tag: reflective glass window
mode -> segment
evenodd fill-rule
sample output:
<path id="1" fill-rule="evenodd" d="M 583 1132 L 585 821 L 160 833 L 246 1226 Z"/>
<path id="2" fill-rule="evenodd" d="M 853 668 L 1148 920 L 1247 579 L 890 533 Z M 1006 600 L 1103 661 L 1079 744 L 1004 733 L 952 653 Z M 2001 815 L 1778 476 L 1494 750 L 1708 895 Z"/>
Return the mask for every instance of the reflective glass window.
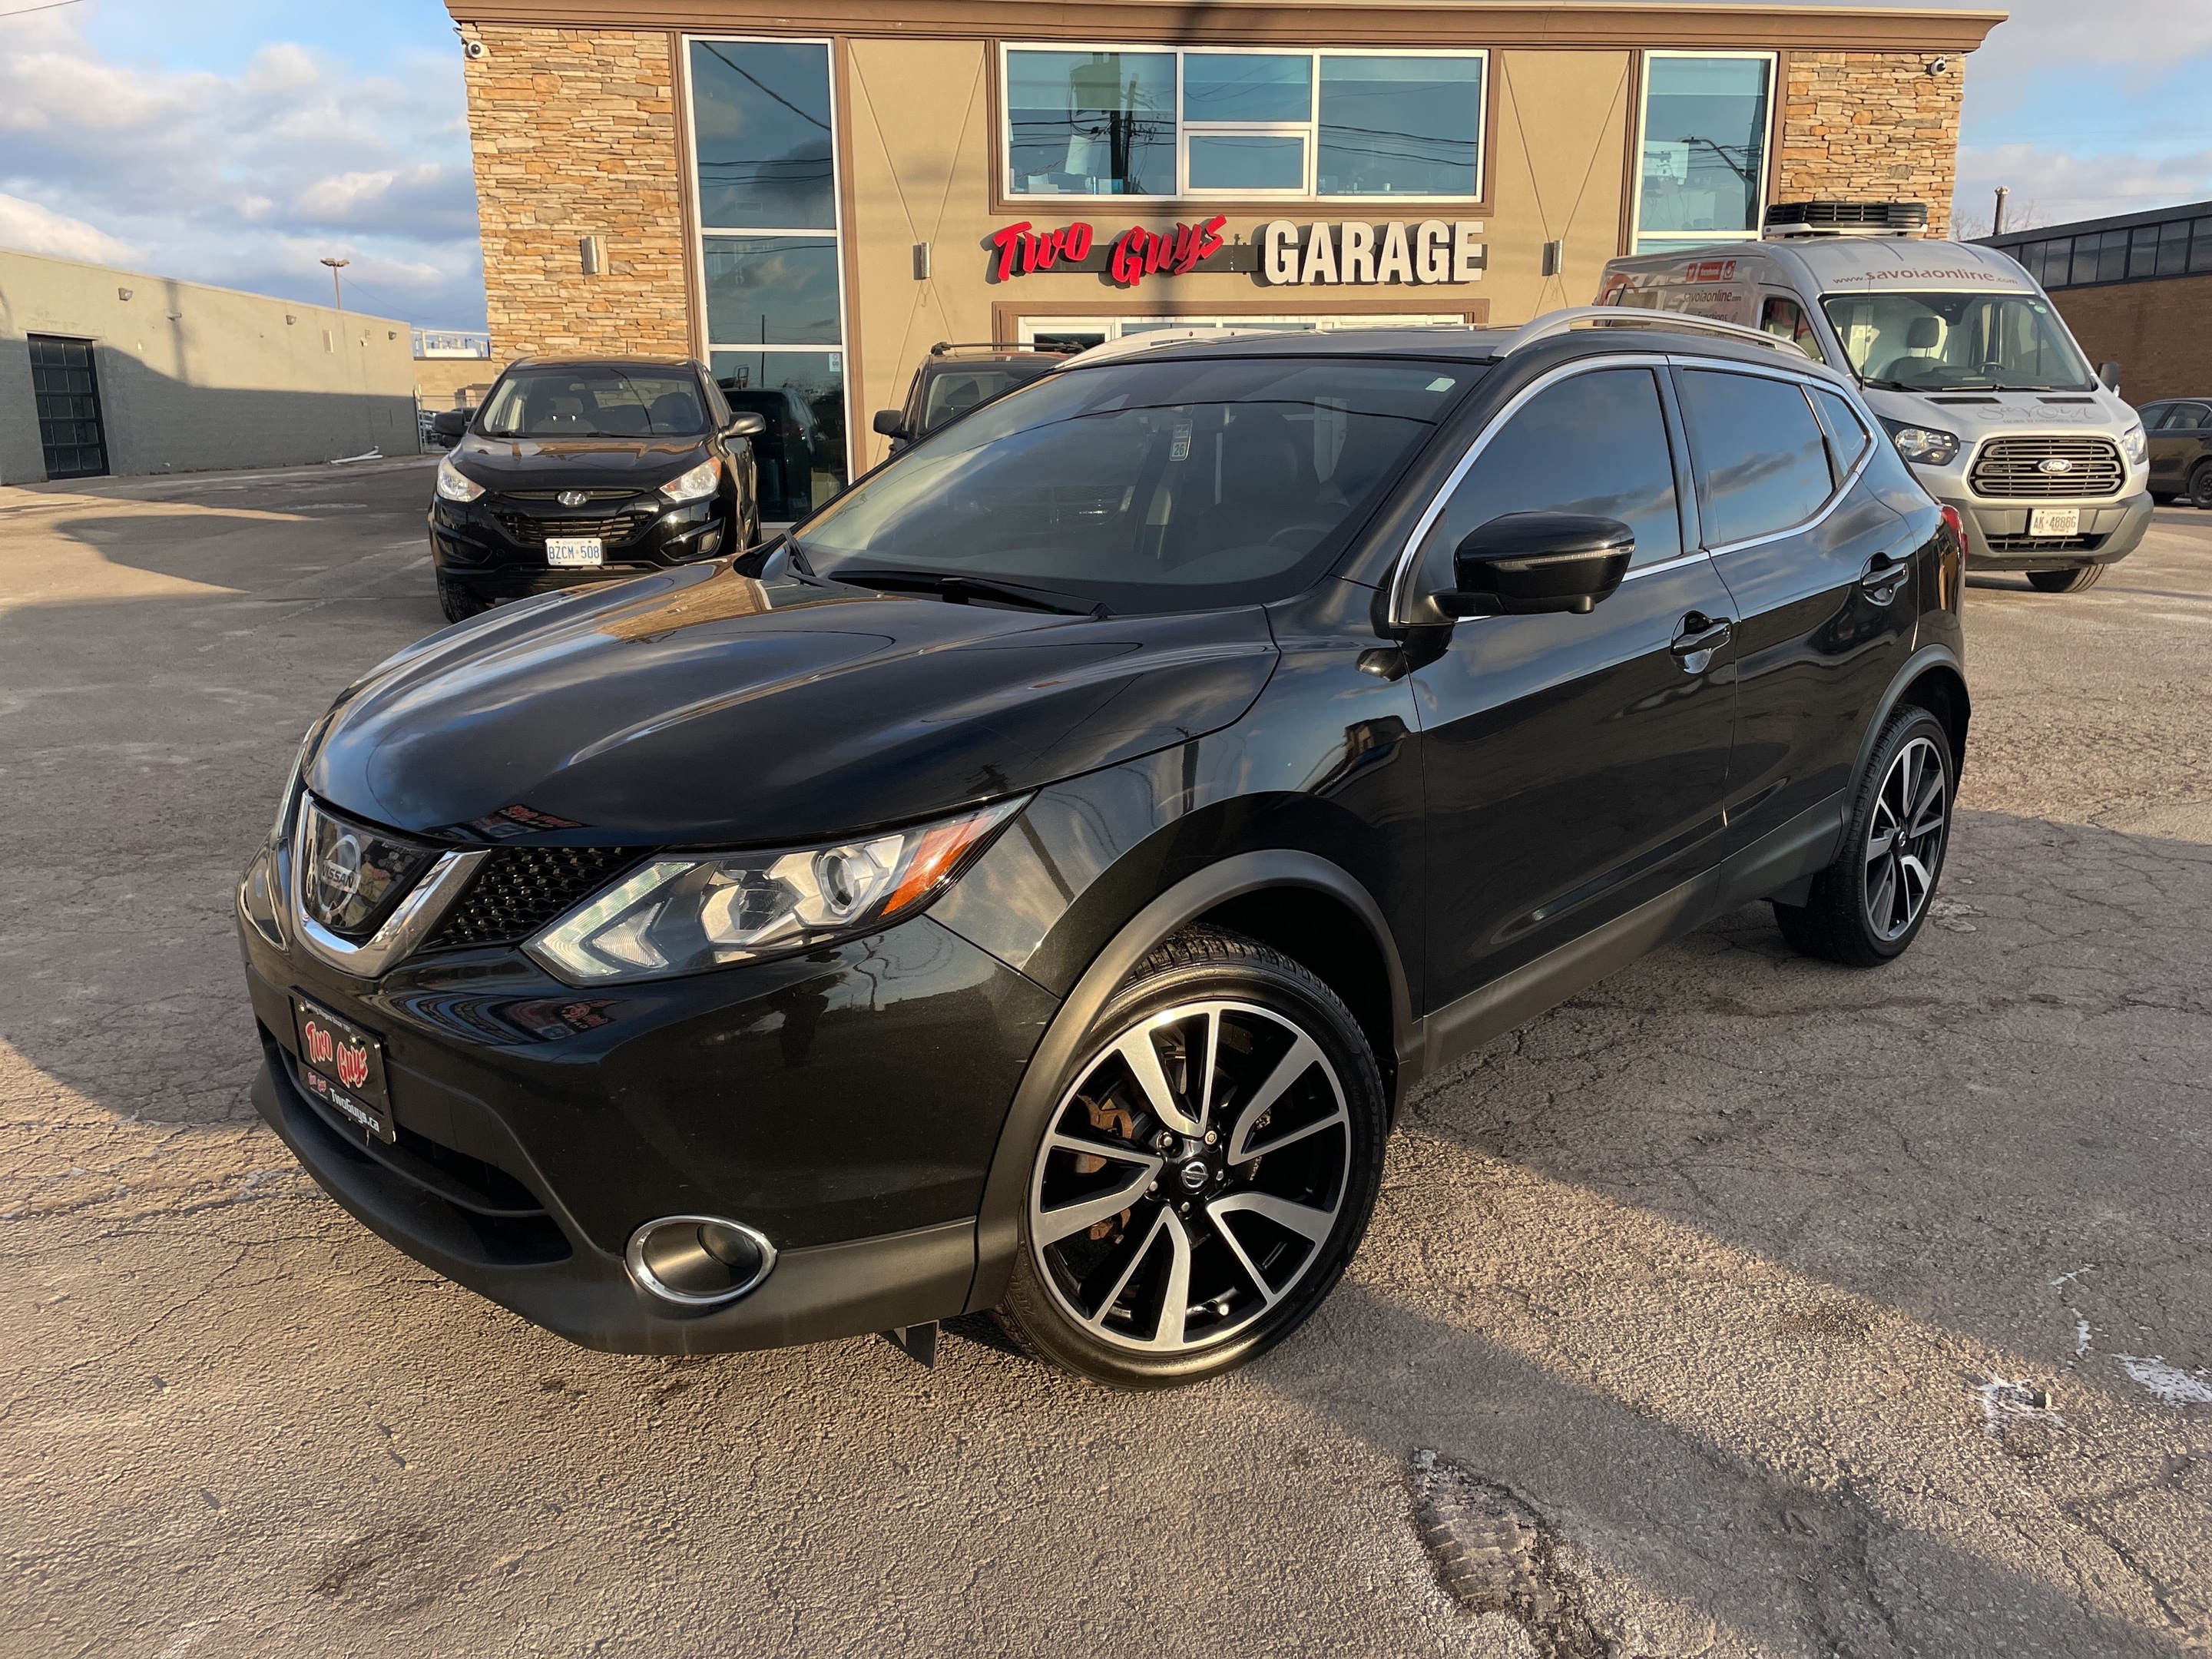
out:
<path id="1" fill-rule="evenodd" d="M 1018 49 L 1006 52 L 1006 92 L 1012 156 L 1010 188 L 1013 193 L 1173 195 L 1176 188 L 1175 57 L 1174 53 Z"/>
<path id="2" fill-rule="evenodd" d="M 1316 190 L 1323 196 L 1477 196 L 1480 191 L 1479 162 L 1483 117 L 1485 60 L 1480 57 L 1324 55 L 1320 59 L 1319 139 Z"/>
<path id="3" fill-rule="evenodd" d="M 1763 209 L 1771 60 L 1764 58 L 1692 58 L 1655 55 L 1647 58 L 1638 228 L 1641 233 L 1715 232 L 1738 234 L 1759 229 Z"/>
<path id="4" fill-rule="evenodd" d="M 716 343 L 836 344 L 840 343 L 837 241 L 830 238 L 768 237 L 708 237 L 704 241 L 704 274 L 710 338 Z"/>
<path id="5" fill-rule="evenodd" d="M 1304 191 L 1305 167 L 1305 140 L 1302 136 L 1243 133 L 1192 133 L 1188 139 L 1188 184 L 1191 191 Z"/>
<path id="6" fill-rule="evenodd" d="M 1656 386 L 1650 369 L 1599 370 L 1572 376 L 1539 392 L 1492 436 L 1425 538 L 1419 557 L 1419 590 L 1425 594 L 1454 587 L 1454 551 L 1469 532 L 1499 515 L 1533 512 L 1584 514 L 1623 520 L 1636 532 L 1632 562 L 1639 566 L 1677 556 L 1682 550 L 1672 453 Z"/>
<path id="7" fill-rule="evenodd" d="M 2194 219 L 2188 269 L 2192 273 L 2212 271 L 2212 216 Z"/>
<path id="8" fill-rule="evenodd" d="M 1312 119 L 1312 58 L 1308 53 L 1284 54 L 1190 52 L 1183 56 L 1182 118 L 1188 123 L 1303 123 Z"/>
<path id="9" fill-rule="evenodd" d="M 829 53 L 825 45 L 698 40 L 690 43 L 691 100 L 702 224 L 709 228 L 830 230 L 836 226 Z"/>
<path id="10" fill-rule="evenodd" d="M 1835 392 L 1816 388 L 1814 398 L 1830 439 L 1833 477 L 1839 485 L 1872 441 L 1869 434 L 1848 400 Z"/>
<path id="11" fill-rule="evenodd" d="M 1803 391 L 1793 382 L 1723 372 L 1692 370 L 1680 375 L 1685 416 L 1696 461 L 1706 543 L 1717 546 L 1784 531 L 1812 517 L 1826 500 L 1833 487 L 1826 441 Z"/>
<path id="12" fill-rule="evenodd" d="M 712 355 L 712 374 L 732 410 L 761 414 L 768 424 L 764 433 L 750 440 L 757 467 L 760 517 L 777 523 L 800 518 L 836 495 L 846 478 L 846 431 L 842 353 L 715 350 Z"/>

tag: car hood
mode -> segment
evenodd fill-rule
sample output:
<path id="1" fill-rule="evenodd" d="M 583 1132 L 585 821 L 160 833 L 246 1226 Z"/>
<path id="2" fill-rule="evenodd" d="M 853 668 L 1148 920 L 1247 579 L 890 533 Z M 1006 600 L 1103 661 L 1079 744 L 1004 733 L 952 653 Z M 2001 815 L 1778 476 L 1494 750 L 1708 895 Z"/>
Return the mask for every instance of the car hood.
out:
<path id="1" fill-rule="evenodd" d="M 712 564 L 515 607 L 434 636 L 377 669 L 340 701 L 323 731 L 307 775 L 310 788 L 336 806 L 391 828 L 450 839 L 661 845 L 795 842 L 929 817 L 969 802 L 1023 792 L 1219 729 L 1250 708 L 1277 657 L 1261 609 L 1113 618 L 1046 615 L 796 580 L 757 580 Z"/>
<path id="2" fill-rule="evenodd" d="M 656 438 L 597 437 L 563 439 L 534 438 L 495 439 L 471 433 L 452 453 L 454 464 L 468 477 L 495 492 L 565 486 L 651 489 L 696 465 L 710 453 L 707 435 Z"/>

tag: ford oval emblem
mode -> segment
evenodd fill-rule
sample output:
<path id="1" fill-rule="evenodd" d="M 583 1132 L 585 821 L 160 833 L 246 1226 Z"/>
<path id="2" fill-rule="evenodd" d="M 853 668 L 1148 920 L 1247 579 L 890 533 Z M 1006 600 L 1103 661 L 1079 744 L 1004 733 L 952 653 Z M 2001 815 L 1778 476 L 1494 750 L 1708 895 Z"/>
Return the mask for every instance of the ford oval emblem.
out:
<path id="1" fill-rule="evenodd" d="M 580 489 L 567 489 L 560 492 L 556 499 L 561 506 L 573 508 L 585 505 L 589 499 L 588 493 Z"/>
<path id="2" fill-rule="evenodd" d="M 2055 475 L 2070 473 L 2073 470 L 2073 463 L 2068 459 L 2055 456 L 2046 459 L 2039 464 L 2039 471 L 2044 473 Z"/>

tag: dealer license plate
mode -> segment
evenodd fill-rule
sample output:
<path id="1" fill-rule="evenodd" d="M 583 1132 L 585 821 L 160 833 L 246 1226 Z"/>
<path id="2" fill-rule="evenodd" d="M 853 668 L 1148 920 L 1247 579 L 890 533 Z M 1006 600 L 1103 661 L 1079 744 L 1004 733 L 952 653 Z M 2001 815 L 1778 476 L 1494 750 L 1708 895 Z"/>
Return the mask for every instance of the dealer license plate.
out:
<path id="1" fill-rule="evenodd" d="M 549 538 L 545 544 L 548 564 L 552 567 L 595 567 L 604 563 L 603 543 L 599 538 Z"/>
<path id="2" fill-rule="evenodd" d="M 2077 507 L 2035 508 L 2030 510 L 2028 534 L 2032 537 L 2065 537 L 2079 534 L 2081 509 Z"/>
<path id="3" fill-rule="evenodd" d="M 296 995 L 292 1000 L 301 1082 L 345 1121 L 388 1144 L 397 1139 L 389 1100 L 380 1040 L 359 1027 Z"/>

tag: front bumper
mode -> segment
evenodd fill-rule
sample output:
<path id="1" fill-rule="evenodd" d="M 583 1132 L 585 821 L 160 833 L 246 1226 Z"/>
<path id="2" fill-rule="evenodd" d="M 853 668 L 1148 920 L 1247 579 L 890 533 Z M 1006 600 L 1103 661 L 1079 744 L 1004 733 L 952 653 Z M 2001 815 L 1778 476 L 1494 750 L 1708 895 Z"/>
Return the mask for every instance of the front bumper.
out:
<path id="1" fill-rule="evenodd" d="M 545 502 L 514 501 L 492 494 L 465 504 L 434 497 L 427 517 L 434 563 L 441 576 L 485 599 L 514 599 L 543 592 L 631 578 L 732 550 L 729 515 L 720 495 L 672 507 L 647 493 L 626 500 L 594 503 L 574 511 L 552 511 Z M 550 567 L 544 544 L 548 536 L 599 536 L 604 545 L 605 563 L 590 567 Z"/>
<path id="2" fill-rule="evenodd" d="M 266 1060 L 253 1091 L 257 1107 L 311 1174 L 356 1218 L 415 1259 L 540 1325 L 588 1347 L 644 1353 L 717 1352 L 826 1340 L 949 1316 L 964 1310 L 975 1271 L 975 1214 L 1006 1110 L 1055 1001 L 1038 986 L 923 916 L 871 938 L 787 961 L 582 994 L 550 980 L 519 952 L 495 946 L 417 959 L 367 986 L 276 946 L 240 919 L 247 978 Z M 646 1220 L 682 1213 L 723 1216 L 759 1228 L 778 1248 L 775 1271 L 743 1299 L 698 1313 L 651 1297 L 631 1284 L 621 1260 L 629 1234 Z M 398 1144 L 366 1139 L 299 1085 L 289 997 L 296 990 L 381 1037 Z"/>
<path id="3" fill-rule="evenodd" d="M 2037 571 L 2115 562 L 2136 550 L 2152 519 L 2153 503 L 2148 492 L 2114 501 L 2081 503 L 2080 533 L 2068 538 L 2031 538 L 2028 534 L 2031 508 L 2027 504 L 1994 505 L 1972 496 L 1936 491 L 1938 500 L 1958 509 L 1968 529 L 1970 571 Z M 2041 505 L 2072 506 L 2072 502 L 2052 502 Z"/>

